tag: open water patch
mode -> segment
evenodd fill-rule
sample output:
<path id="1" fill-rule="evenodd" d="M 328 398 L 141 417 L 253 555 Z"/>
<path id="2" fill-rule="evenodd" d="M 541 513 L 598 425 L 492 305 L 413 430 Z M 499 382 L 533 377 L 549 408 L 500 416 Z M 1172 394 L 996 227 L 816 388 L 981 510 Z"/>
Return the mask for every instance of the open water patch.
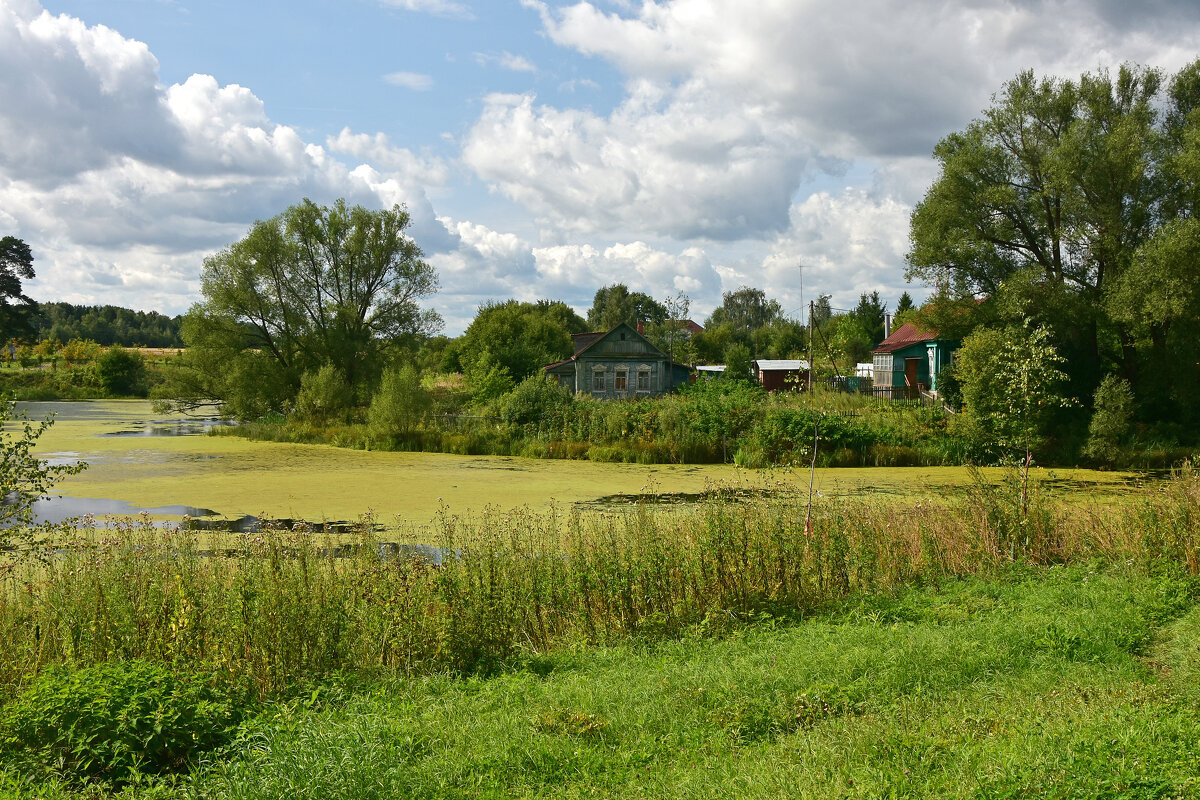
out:
<path id="1" fill-rule="evenodd" d="M 206 417 L 171 420 L 158 420 L 134 423 L 125 429 L 99 434 L 106 437 L 173 437 L 205 434 L 216 428 L 234 425 L 234 421 L 216 417 Z"/>

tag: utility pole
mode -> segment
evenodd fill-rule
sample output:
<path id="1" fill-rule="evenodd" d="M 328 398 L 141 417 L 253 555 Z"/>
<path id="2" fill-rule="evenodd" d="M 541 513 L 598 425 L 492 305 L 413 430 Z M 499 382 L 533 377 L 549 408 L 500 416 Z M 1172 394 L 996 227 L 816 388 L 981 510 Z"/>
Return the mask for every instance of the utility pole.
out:
<path id="1" fill-rule="evenodd" d="M 810 405 L 813 388 L 814 352 L 814 301 L 810 300 L 809 304 L 808 323 L 809 345 L 808 349 L 809 359 L 807 389 L 809 393 Z"/>

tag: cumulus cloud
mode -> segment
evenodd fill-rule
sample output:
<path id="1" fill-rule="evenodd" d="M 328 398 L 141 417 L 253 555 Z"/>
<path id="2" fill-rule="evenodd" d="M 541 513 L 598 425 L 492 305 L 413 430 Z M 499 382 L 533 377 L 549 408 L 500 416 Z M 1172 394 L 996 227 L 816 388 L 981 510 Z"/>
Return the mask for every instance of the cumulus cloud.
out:
<path id="1" fill-rule="evenodd" d="M 340 197 L 369 206 L 405 204 L 412 216 L 412 232 L 426 249 L 457 248 L 457 238 L 438 221 L 423 187 L 446 181 L 445 165 L 393 146 L 384 135 L 355 134 L 346 128 L 323 146 L 306 140 L 293 128 L 270 121 L 261 100 L 246 86 L 220 84 L 210 75 L 196 75 L 168 87 L 159 82 L 157 61 L 146 46 L 102 26 L 88 27 L 75 18 L 50 15 L 34 2 L 0 2 L 0 205 L 5 232 L 24 237 L 34 251 L 37 277 L 26 287 L 31 296 L 118 304 L 180 312 L 198 297 L 198 273 L 204 256 L 242 235 L 254 220 L 269 217 L 305 196 L 324 203 Z M 363 160 L 349 167 L 335 153 Z"/>
<path id="2" fill-rule="evenodd" d="M 438 300 L 449 332 L 462 331 L 471 320 L 476 308 L 486 301 L 513 298 L 525 301 L 561 299 L 585 314 L 598 288 L 619 282 L 662 299 L 682 292 L 708 307 L 721 293 L 721 277 L 703 248 L 686 247 L 674 253 L 638 240 L 599 248 L 588 243 L 536 247 L 514 234 L 495 231 L 483 225 L 444 217 L 439 220 L 459 240 L 456 250 L 438 254 L 430 259 L 443 278 L 443 290 Z"/>
<path id="3" fill-rule="evenodd" d="M 1129 60 L 1175 69 L 1193 58 L 1200 43 L 1200 28 L 1170 21 L 1200 18 L 1199 6 L 1179 0 L 1158 0 L 1154 14 L 1144 16 L 1119 0 L 979 0 L 950 4 L 937 0 L 916 0 L 900 9 L 887 0 L 814 0 L 746 5 L 742 0 L 647 0 L 643 2 L 573 2 L 559 7 L 537 0 L 521 0 L 538 13 L 547 36 L 561 47 L 606 61 L 626 75 L 626 97 L 609 113 L 541 104 L 534 96 L 491 96 L 464 144 L 464 161 L 495 189 L 530 209 L 545 229 L 571 235 L 605 233 L 727 240 L 771 237 L 789 229 L 789 206 L 807 184 L 828 183 L 863 159 L 879 167 L 878 177 L 912 202 L 914 161 L 926 162 L 934 143 L 978 114 L 1002 83 L 1027 67 L 1066 76 Z"/>
<path id="4" fill-rule="evenodd" d="M 787 204 L 807 165 L 807 153 L 787 120 L 771 118 L 760 109 L 721 107 L 704 89 L 666 93 L 659 85 L 644 81 L 632 87 L 630 97 L 607 118 L 588 111 L 537 105 L 534 95 L 492 95 L 487 98 L 483 112 L 463 145 L 463 159 L 482 177 L 535 213 L 542 225 L 576 234 L 627 229 L 680 238 L 735 239 L 787 227 Z"/>

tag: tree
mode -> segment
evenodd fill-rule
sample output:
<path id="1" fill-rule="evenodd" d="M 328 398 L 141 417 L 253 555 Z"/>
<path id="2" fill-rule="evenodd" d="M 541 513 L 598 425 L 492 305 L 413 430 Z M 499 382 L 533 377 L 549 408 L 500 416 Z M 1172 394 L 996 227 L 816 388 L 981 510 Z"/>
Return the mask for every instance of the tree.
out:
<path id="1" fill-rule="evenodd" d="M 54 465 L 33 455 L 40 437 L 52 424 L 52 416 L 36 423 L 29 420 L 23 412 L 18 412 L 13 401 L 0 399 L 0 494 L 6 501 L 0 505 L 0 577 L 4 577 L 19 562 L 11 556 L 27 553 L 37 539 L 34 527 L 33 503 L 47 493 L 53 485 L 66 476 L 76 474 L 86 469 L 86 463 Z"/>
<path id="2" fill-rule="evenodd" d="M 878 291 L 873 291 L 869 296 L 865 293 L 861 294 L 859 303 L 851 313 L 855 317 L 869 341 L 868 351 L 884 339 L 884 323 L 886 312 L 886 305 L 881 300 Z"/>
<path id="3" fill-rule="evenodd" d="M 692 333 L 686 327 L 690 306 L 690 298 L 680 291 L 675 296 L 667 298 L 662 305 L 666 313 L 663 322 L 651 322 L 645 325 L 644 333 L 651 342 L 668 355 L 669 360 L 679 363 L 692 363 L 695 359 L 695 348 L 691 346 Z"/>
<path id="4" fill-rule="evenodd" d="M 1089 396 L 1104 374 L 1116 373 L 1130 382 L 1143 410 L 1151 409 L 1158 418 L 1195 418 L 1183 408 L 1200 409 L 1194 394 L 1161 385 L 1165 364 L 1185 362 L 1192 343 L 1172 330 L 1189 293 L 1176 296 L 1168 289 L 1174 269 L 1191 269 L 1192 234 L 1186 229 L 1200 207 L 1200 64 L 1195 62 L 1167 82 L 1159 71 L 1129 65 L 1072 79 L 1040 78 L 1027 71 L 1005 84 L 987 111 L 962 131 L 946 136 L 934 151 L 941 173 L 913 214 L 908 275 L 935 284 L 949 300 L 971 299 L 961 306 L 965 320 L 991 317 L 990 324 L 1015 325 L 1027 317 L 1054 330 L 1055 349 L 1066 358 L 1073 395 Z"/>
<path id="5" fill-rule="evenodd" d="M 559 304 L 545 302 L 531 303 L 509 300 L 504 302 L 489 302 L 480 307 L 475 317 L 460 339 L 458 348 L 460 363 L 468 374 L 477 369 L 481 355 L 485 353 L 514 380 L 518 382 L 535 373 L 547 364 L 569 357 L 574 351 L 569 330 L 563 323 L 564 316 Z"/>
<path id="6" fill-rule="evenodd" d="M 382 439 L 393 438 L 409 433 L 418 428 L 432 410 L 432 398 L 422 385 L 419 373 L 413 365 L 405 364 L 401 368 L 384 371 L 379 389 L 372 399 L 368 414 L 368 423 L 371 434 Z"/>
<path id="7" fill-rule="evenodd" d="M 32 338 L 34 334 L 33 319 L 37 306 L 33 300 L 23 294 L 21 281 L 35 278 L 32 251 L 24 241 L 11 235 L 0 238 L 0 336 L 5 340 L 13 338 Z"/>
<path id="8" fill-rule="evenodd" d="M 627 286 L 621 282 L 602 288 L 595 293 L 592 308 L 588 311 L 587 320 L 589 328 L 594 331 L 609 331 L 623 322 L 636 328 L 639 322 L 661 324 L 667 317 L 667 310 L 650 296 L 640 292 L 630 292 Z"/>
<path id="9" fill-rule="evenodd" d="M 743 286 L 736 291 L 723 293 L 721 306 L 715 309 L 706 323 L 706 327 L 728 323 L 735 331 L 750 334 L 782 318 L 782 310 L 780 304 L 775 300 L 767 298 L 763 290 Z"/>
<path id="10" fill-rule="evenodd" d="M 401 339 L 426 335 L 440 327 L 440 317 L 417 304 L 437 289 L 437 276 L 406 231 L 411 218 L 402 207 L 375 211 L 339 200 L 331 206 L 320 206 L 307 199 L 271 219 L 256 223 L 244 238 L 205 260 L 202 275 L 203 301 L 192 308 L 181 326 L 188 349 L 177 362 L 166 391 L 178 406 L 189 407 L 215 400 L 226 404 L 226 411 L 240 416 L 269 410 L 280 411 L 300 390 L 301 376 L 334 364 L 355 399 L 364 400 L 384 367 L 388 347 Z"/>

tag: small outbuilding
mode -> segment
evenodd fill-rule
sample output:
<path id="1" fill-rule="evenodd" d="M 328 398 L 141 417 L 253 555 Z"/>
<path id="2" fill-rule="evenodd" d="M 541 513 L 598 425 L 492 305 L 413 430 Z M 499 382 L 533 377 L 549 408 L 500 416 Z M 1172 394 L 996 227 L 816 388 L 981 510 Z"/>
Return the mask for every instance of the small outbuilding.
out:
<path id="1" fill-rule="evenodd" d="M 767 391 L 800 391 L 806 388 L 808 380 L 809 362 L 805 360 L 795 359 L 759 359 L 752 362 L 754 373 L 757 380 Z"/>
<path id="2" fill-rule="evenodd" d="M 680 386 L 688 383 L 691 370 L 687 365 L 677 364 L 630 325 L 623 323 L 610 331 L 576 334 L 572 337 L 575 351 L 570 358 L 545 366 L 544 371 L 573 393 L 585 393 L 596 397 L 609 399 L 656 396 L 673 391 Z"/>

